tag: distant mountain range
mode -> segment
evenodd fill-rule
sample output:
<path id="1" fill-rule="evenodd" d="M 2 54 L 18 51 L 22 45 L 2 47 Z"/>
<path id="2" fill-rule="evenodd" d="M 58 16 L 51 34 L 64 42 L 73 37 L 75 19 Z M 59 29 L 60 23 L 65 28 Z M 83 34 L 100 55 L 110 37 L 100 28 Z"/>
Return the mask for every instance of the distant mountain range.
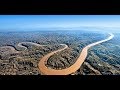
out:
<path id="1" fill-rule="evenodd" d="M 63 30 L 83 30 L 92 31 L 96 31 L 100 32 L 98 31 L 102 32 L 100 31 L 105 32 L 120 32 L 120 28 L 118 27 L 53 27 L 47 28 L 49 27 L 45 28 L 17 28 L 11 29 L 7 29 L 3 30 L 5 29 L 0 30 L 0 32 L 3 32 L 14 31 L 12 32 L 21 31 L 19 32 L 24 31 L 44 31 L 47 30 L 45 31 L 52 30 L 50 31 Z"/>

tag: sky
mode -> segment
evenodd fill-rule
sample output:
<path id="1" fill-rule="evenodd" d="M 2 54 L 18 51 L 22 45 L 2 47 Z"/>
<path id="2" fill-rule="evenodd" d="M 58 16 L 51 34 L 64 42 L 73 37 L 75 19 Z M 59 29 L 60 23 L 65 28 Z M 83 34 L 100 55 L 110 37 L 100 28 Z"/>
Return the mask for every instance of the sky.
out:
<path id="1" fill-rule="evenodd" d="M 25 30 L 40 28 L 68 28 L 81 27 L 85 27 L 83 26 L 88 27 L 115 27 L 120 28 L 120 15 L 0 15 L 0 30 L 14 30 L 19 29 L 23 30 L 27 29 Z"/>

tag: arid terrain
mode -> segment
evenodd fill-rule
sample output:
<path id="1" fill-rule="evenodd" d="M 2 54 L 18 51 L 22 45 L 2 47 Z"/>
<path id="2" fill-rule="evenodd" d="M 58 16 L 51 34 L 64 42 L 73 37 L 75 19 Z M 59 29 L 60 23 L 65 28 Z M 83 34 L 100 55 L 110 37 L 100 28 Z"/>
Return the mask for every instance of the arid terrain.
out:
<path id="1" fill-rule="evenodd" d="M 56 70 L 60 70 L 65 69 L 70 67 L 75 63 L 84 47 L 90 44 L 98 41 L 103 40 L 109 37 L 109 33 L 96 32 L 81 30 L 68 31 L 66 30 L 63 31 L 61 30 L 57 31 L 39 31 L 19 32 L 0 32 L 0 75 L 41 75 L 43 74 L 40 69 L 39 67 L 39 63 L 42 58 L 46 55 L 50 53 L 61 49 L 61 51 L 59 51 L 50 56 L 46 62 L 44 62 L 46 67 L 49 68 Z M 114 38 L 108 41 L 99 44 L 89 49 L 87 57 L 84 62 L 78 70 L 70 74 L 79 75 L 110 75 L 114 74 L 115 75 L 120 74 L 120 49 L 120 34 L 118 33 L 119 34 L 114 33 Z M 63 51 L 64 45 L 66 45 L 66 47 Z"/>

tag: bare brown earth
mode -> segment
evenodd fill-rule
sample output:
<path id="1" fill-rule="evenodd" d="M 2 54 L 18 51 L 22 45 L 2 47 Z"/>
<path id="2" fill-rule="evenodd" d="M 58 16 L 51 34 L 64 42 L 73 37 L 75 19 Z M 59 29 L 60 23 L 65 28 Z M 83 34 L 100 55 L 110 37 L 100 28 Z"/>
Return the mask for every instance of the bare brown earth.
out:
<path id="1" fill-rule="evenodd" d="M 21 42 L 15 45 L 17 46 L 19 47 L 18 48 L 16 48 L 13 46 L 12 45 L 8 46 L 4 46 L 0 47 L 0 75 L 36 75 L 40 74 L 39 71 L 38 65 L 39 59 L 40 58 L 45 55 L 51 51 L 53 51 L 57 50 L 62 47 L 64 46 L 60 45 L 41 45 L 36 43 L 30 42 Z M 20 46 L 20 48 L 18 51 L 18 49 Z M 17 45 L 21 45 L 19 46 Z"/>
<path id="2" fill-rule="evenodd" d="M 64 69 L 58 70 L 53 69 L 46 66 L 45 65 L 50 56 L 51 56 L 56 53 L 59 52 L 60 52 L 68 48 L 68 46 L 64 44 L 60 44 L 65 47 L 61 49 L 59 49 L 48 54 L 44 56 L 43 57 L 40 61 L 38 65 L 40 73 L 44 74 L 45 75 L 66 75 L 74 73 L 75 71 L 79 69 L 83 62 L 84 62 L 87 67 L 88 65 L 88 68 L 94 72 L 98 72 L 96 73 L 99 74 L 101 73 L 95 69 L 91 67 L 89 63 L 85 63 L 84 61 L 86 58 L 87 54 L 87 50 L 91 47 L 100 43 L 105 42 L 113 38 L 115 36 L 111 34 L 109 35 L 112 35 L 108 38 L 104 40 L 102 40 L 92 44 L 87 45 L 89 46 L 84 47 L 79 57 L 75 63 L 68 68 Z M 7 53 L 20 53 L 20 51 L 17 51 L 14 47 L 10 46 L 2 46 L 4 47 L 0 47 L 0 53 L 4 55 L 7 55 Z M 25 51 L 27 48 L 26 46 L 23 45 L 30 44 L 40 47 L 45 46 L 47 45 L 41 45 L 36 43 L 30 42 L 22 42 L 18 44 L 19 47 L 24 48 Z M 15 72 L 13 69 L 9 69 L 12 70 Z M 14 67 L 16 67 L 15 65 L 14 63 Z M 13 74 L 15 74 L 14 72 Z"/>
<path id="3" fill-rule="evenodd" d="M 65 47 L 62 49 L 57 50 L 50 53 L 44 56 L 40 61 L 38 65 L 39 67 L 40 73 L 44 74 L 45 75 L 68 75 L 72 73 L 73 73 L 78 70 L 86 58 L 87 56 L 87 52 L 89 48 L 96 45 L 107 41 L 112 39 L 114 36 L 114 35 L 110 33 L 110 36 L 106 39 L 100 41 L 90 44 L 83 48 L 81 53 L 76 62 L 71 66 L 65 69 L 60 70 L 56 70 L 51 68 L 46 67 L 45 63 L 51 55 L 52 55 L 63 50 L 67 48 L 66 44 L 65 46 L 64 44 Z"/>

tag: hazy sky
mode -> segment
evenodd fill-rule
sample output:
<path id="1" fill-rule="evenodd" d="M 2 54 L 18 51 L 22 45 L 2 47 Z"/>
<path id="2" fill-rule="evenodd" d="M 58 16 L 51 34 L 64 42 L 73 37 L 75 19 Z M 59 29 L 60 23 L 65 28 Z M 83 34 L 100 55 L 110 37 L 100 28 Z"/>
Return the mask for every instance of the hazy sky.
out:
<path id="1" fill-rule="evenodd" d="M 120 27 L 120 15 L 0 15 L 0 30 L 4 29 L 8 30 L 6 29 L 19 29 L 34 28 L 32 29 L 37 28 L 41 28 L 58 27 L 77 27 L 84 26 L 101 27 Z"/>

